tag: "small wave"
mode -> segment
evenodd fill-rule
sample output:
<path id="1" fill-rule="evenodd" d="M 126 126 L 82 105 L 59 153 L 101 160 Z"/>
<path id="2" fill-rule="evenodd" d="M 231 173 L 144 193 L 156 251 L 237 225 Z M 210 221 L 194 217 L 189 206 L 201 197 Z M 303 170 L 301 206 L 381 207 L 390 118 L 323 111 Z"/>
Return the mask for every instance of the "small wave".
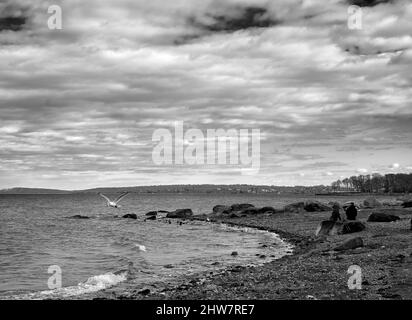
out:
<path id="1" fill-rule="evenodd" d="M 221 230 L 243 232 L 253 234 L 262 234 L 270 236 L 270 237 L 278 243 L 280 247 L 279 249 L 282 250 L 278 253 L 285 255 L 292 254 L 293 252 L 294 245 L 291 244 L 281 239 L 279 235 L 273 232 L 266 230 L 262 230 L 251 227 L 243 226 L 230 225 L 222 223 L 222 224 L 218 225 Z"/>
<path id="2" fill-rule="evenodd" d="M 127 271 L 116 274 L 114 273 L 108 273 L 91 277 L 87 279 L 87 281 L 80 283 L 76 286 L 65 287 L 57 289 L 43 291 L 27 294 L 12 296 L 5 297 L 6 299 L 23 300 L 39 300 L 53 298 L 65 298 L 78 295 L 95 292 L 112 287 L 121 282 L 127 280 Z"/>

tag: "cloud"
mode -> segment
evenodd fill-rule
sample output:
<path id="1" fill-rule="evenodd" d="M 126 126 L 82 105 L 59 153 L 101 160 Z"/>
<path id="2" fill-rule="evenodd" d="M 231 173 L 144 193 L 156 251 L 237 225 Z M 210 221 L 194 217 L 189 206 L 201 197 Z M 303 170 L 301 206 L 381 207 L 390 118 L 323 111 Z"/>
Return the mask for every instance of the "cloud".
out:
<path id="1" fill-rule="evenodd" d="M 101 0 L 62 2 L 14 0 L 1 2 L 0 29 L 0 113 L 0 172 L 4 186 L 35 184 L 79 189 L 83 184 L 104 183 L 162 184 L 171 181 L 185 183 L 198 177 L 198 182 L 242 182 L 238 168 L 173 166 L 154 169 L 151 159 L 153 131 L 158 128 L 172 128 L 175 121 L 184 121 L 186 128 L 213 129 L 260 129 L 263 138 L 261 144 L 261 173 L 246 182 L 294 184 L 328 183 L 333 179 L 323 173 L 331 172 L 335 175 L 350 175 L 358 168 L 387 170 L 391 163 L 405 163 L 411 156 L 411 100 L 412 6 L 409 1 L 365 1 L 357 5 L 363 6 L 364 18 L 362 30 L 348 30 L 347 25 L 347 1 L 310 1 L 284 0 L 275 2 L 240 0 L 221 1 L 181 0 L 170 2 L 161 1 Z M 51 4 L 60 4 L 63 9 L 63 30 L 48 30 L 47 25 L 47 7 Z M 196 176 L 195 171 L 204 170 L 202 175 Z M 115 178 L 115 171 L 123 173 Z"/>

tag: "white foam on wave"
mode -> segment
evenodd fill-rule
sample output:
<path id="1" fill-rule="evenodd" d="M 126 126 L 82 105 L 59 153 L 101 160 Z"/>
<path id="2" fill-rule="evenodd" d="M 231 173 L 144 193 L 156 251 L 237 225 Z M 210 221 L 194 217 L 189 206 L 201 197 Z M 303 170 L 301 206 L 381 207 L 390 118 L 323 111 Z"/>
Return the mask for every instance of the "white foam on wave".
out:
<path id="1" fill-rule="evenodd" d="M 87 281 L 80 283 L 76 286 L 65 287 L 57 289 L 43 291 L 27 294 L 12 296 L 4 297 L 5 299 L 24 300 L 39 300 L 53 298 L 65 298 L 78 295 L 95 292 L 112 287 L 123 281 L 127 280 L 127 272 L 123 272 L 118 274 L 108 273 L 91 277 L 87 279 Z"/>
<path id="2" fill-rule="evenodd" d="M 269 236 L 277 242 L 279 243 L 279 254 L 282 255 L 287 255 L 293 253 L 293 251 L 294 245 L 291 244 L 281 239 L 281 237 L 277 234 L 273 232 L 267 230 L 263 230 L 251 227 L 242 226 L 230 225 L 223 223 L 218 225 L 221 230 L 240 232 L 242 232 L 256 234 L 264 234 L 265 236 Z"/>
<path id="3" fill-rule="evenodd" d="M 134 245 L 141 251 L 146 252 L 147 250 L 145 246 L 144 245 L 136 244 Z"/>

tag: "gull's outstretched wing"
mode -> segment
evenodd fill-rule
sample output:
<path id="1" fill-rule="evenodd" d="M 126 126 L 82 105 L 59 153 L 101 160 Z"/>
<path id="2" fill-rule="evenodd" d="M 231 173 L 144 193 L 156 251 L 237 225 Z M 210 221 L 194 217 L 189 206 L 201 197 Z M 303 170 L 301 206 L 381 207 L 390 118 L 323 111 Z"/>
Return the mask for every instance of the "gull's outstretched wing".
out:
<path id="1" fill-rule="evenodd" d="M 111 202 L 111 201 L 108 197 L 103 194 L 99 192 L 98 195 L 99 195 L 104 198 L 105 198 L 107 202 Z"/>
<path id="2" fill-rule="evenodd" d="M 125 192 L 119 196 L 114 202 L 117 204 L 119 201 L 120 203 L 120 200 L 124 197 L 129 194 L 129 192 Z"/>

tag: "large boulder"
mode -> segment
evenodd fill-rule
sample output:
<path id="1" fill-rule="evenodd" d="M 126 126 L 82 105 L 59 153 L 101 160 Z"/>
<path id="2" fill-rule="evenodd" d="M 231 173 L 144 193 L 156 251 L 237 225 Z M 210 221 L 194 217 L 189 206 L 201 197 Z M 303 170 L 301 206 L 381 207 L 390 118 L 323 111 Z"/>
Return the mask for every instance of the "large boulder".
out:
<path id="1" fill-rule="evenodd" d="M 151 212 L 147 212 L 145 215 L 145 216 L 149 216 L 149 217 L 153 216 L 157 216 L 157 211 L 149 211 Z"/>
<path id="2" fill-rule="evenodd" d="M 366 208 L 378 208 L 382 207 L 382 205 L 377 199 L 370 197 L 363 201 L 363 206 Z"/>
<path id="3" fill-rule="evenodd" d="M 392 215 L 379 212 L 374 212 L 369 216 L 367 221 L 370 222 L 390 222 L 400 220 L 400 217 L 396 216 L 397 215 Z"/>
<path id="4" fill-rule="evenodd" d="M 296 213 L 300 212 L 304 210 L 305 203 L 303 202 L 297 202 L 285 206 L 284 209 L 285 212 L 291 212 Z"/>
<path id="5" fill-rule="evenodd" d="M 332 210 L 332 208 L 320 202 L 316 201 L 306 201 L 304 205 L 304 210 L 306 210 L 308 212 L 317 212 L 328 211 Z"/>
<path id="6" fill-rule="evenodd" d="M 213 213 L 218 214 L 228 214 L 232 212 L 232 210 L 231 206 L 219 205 L 217 205 L 213 207 Z"/>
<path id="7" fill-rule="evenodd" d="M 137 219 L 137 215 L 133 213 L 131 214 L 126 214 L 122 216 L 123 218 L 136 219 Z"/>
<path id="8" fill-rule="evenodd" d="M 355 237 L 357 238 L 353 238 L 345 242 L 339 246 L 334 249 L 336 251 L 343 251 L 353 249 L 355 249 L 359 247 L 363 247 L 364 245 L 363 241 L 361 237 Z"/>
<path id="9" fill-rule="evenodd" d="M 407 208 L 408 208 L 412 207 L 412 200 L 407 200 L 409 201 L 405 201 L 402 203 L 402 207 Z"/>
<path id="10" fill-rule="evenodd" d="M 267 206 L 259 208 L 251 204 L 243 203 L 245 204 L 234 204 L 230 206 L 221 205 L 217 205 L 213 207 L 213 213 L 210 215 L 219 216 L 223 216 L 233 218 L 240 217 L 248 215 L 265 214 L 273 214 L 277 211 L 273 207 Z"/>
<path id="11" fill-rule="evenodd" d="M 331 211 L 333 209 L 332 208 L 320 202 L 313 200 L 310 201 L 300 202 L 293 203 L 285 206 L 284 209 L 285 212 L 292 212 L 297 213 L 302 211 L 313 212 Z"/>
<path id="12" fill-rule="evenodd" d="M 241 211 L 240 212 L 241 215 L 255 215 L 259 213 L 259 209 L 254 207 L 250 207 L 250 208 L 245 209 Z"/>
<path id="13" fill-rule="evenodd" d="M 268 206 L 264 206 L 266 207 L 259 208 L 258 211 L 259 214 L 271 213 L 272 214 L 276 213 L 276 209 L 272 207 Z"/>
<path id="14" fill-rule="evenodd" d="M 352 233 L 359 232 L 363 231 L 366 227 L 364 224 L 359 221 L 348 221 L 350 222 L 345 222 L 342 227 L 342 234 L 347 234 Z"/>
<path id="15" fill-rule="evenodd" d="M 254 205 L 250 204 L 244 203 L 242 204 L 232 204 L 231 207 L 232 211 L 242 211 L 249 208 L 254 208 Z"/>
<path id="16" fill-rule="evenodd" d="M 168 218 L 182 218 L 182 219 L 191 217 L 192 215 L 193 217 L 193 213 L 191 209 L 178 209 L 172 212 L 170 212 L 165 216 Z"/>
<path id="17" fill-rule="evenodd" d="M 66 218 L 73 219 L 90 219 L 90 217 L 81 215 L 73 215 L 75 216 L 68 217 Z"/>

